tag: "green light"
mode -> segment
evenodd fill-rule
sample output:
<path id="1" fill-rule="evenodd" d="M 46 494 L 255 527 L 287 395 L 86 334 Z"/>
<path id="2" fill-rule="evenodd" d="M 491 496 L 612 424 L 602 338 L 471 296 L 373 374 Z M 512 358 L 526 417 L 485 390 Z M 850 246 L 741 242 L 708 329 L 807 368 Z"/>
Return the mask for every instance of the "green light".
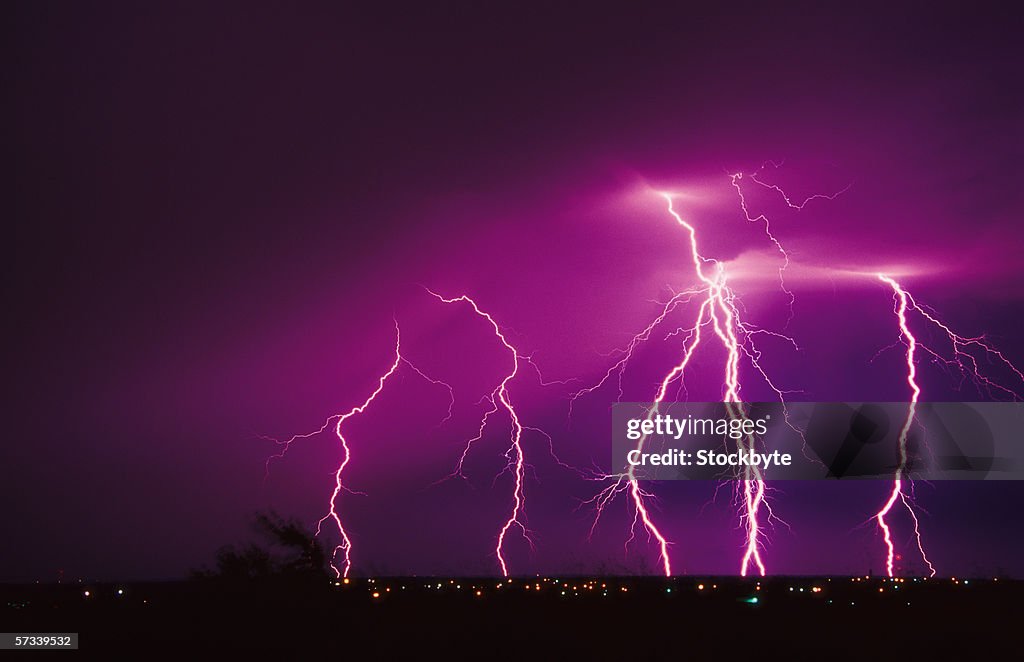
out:
<path id="1" fill-rule="evenodd" d="M 757 604 L 759 603 L 759 599 L 755 596 L 751 596 L 742 600 L 744 602 L 748 604 Z"/>

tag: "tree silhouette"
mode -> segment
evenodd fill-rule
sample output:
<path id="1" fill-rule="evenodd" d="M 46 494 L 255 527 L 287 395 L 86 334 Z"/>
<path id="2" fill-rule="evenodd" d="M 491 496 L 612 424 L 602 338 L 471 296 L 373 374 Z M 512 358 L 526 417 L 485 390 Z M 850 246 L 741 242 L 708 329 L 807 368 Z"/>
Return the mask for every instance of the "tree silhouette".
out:
<path id="1" fill-rule="evenodd" d="M 319 580 L 329 578 L 327 557 L 316 536 L 295 519 L 286 519 L 273 511 L 257 513 L 254 517 L 252 525 L 257 536 L 264 541 L 263 545 L 251 543 L 239 548 L 234 545 L 227 545 L 217 550 L 214 569 L 198 569 L 191 574 L 195 579 L 215 579 L 231 581 L 253 581 L 275 579 L 304 580 Z"/>

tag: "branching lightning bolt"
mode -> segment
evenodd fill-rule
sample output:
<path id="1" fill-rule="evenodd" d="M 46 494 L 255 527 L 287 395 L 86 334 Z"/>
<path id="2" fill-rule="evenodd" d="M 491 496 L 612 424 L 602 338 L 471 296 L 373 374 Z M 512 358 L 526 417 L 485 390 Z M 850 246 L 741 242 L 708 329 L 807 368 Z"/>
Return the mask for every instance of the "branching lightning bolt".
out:
<path id="1" fill-rule="evenodd" d="M 886 519 L 898 499 L 904 504 L 913 519 L 917 544 L 924 561 L 929 566 L 931 577 L 937 572 L 926 555 L 921 538 L 917 517 L 903 490 L 903 474 L 907 460 L 907 438 L 915 419 L 916 407 L 922 392 L 916 380 L 915 354 L 917 347 L 917 341 L 907 324 L 908 295 L 896 281 L 884 275 L 878 277 L 893 288 L 896 301 L 895 311 L 897 316 L 902 337 L 906 345 L 907 383 L 911 390 L 908 412 L 898 438 L 898 461 L 889 498 L 874 517 L 882 531 L 887 551 L 886 566 L 888 576 L 892 577 L 894 573 L 894 548 L 891 531 Z"/>
<path id="2" fill-rule="evenodd" d="M 753 223 L 763 223 L 766 236 L 778 251 L 782 259 L 782 263 L 778 269 L 779 284 L 782 290 L 788 298 L 789 315 L 786 326 L 791 322 L 794 314 L 795 296 L 792 291 L 787 288 L 784 275 L 791 264 L 790 256 L 773 232 L 769 217 L 762 213 L 755 216 L 751 215 L 740 181 L 744 178 L 744 173 L 735 173 L 730 176 L 732 186 L 736 189 L 742 211 L 747 221 Z M 778 193 L 789 208 L 798 211 L 803 210 L 808 203 L 815 200 L 834 200 L 848 190 L 852 184 L 831 195 L 821 194 L 812 195 L 797 203 L 778 185 L 766 183 L 759 178 L 762 171 L 770 164 L 773 168 L 777 169 L 782 165 L 774 162 L 766 162 L 759 170 L 747 176 L 749 180 L 764 188 Z"/>
<path id="3" fill-rule="evenodd" d="M 664 305 L 660 314 L 644 329 L 632 338 L 624 350 L 622 358 L 611 367 L 597 384 L 574 394 L 572 401 L 601 387 L 614 376 L 618 379 L 619 397 L 622 398 L 622 374 L 638 345 L 647 340 L 655 327 L 661 324 L 677 307 L 698 297 L 702 298 L 693 326 L 678 331 L 684 332 L 682 358 L 662 379 L 648 416 L 649 421 L 655 417 L 673 382 L 681 380 L 704 334 L 704 329 L 709 326 L 726 351 L 723 382 L 723 398 L 732 417 L 746 416 L 740 395 L 739 364 L 742 356 L 746 356 L 757 371 L 784 402 L 784 392 L 774 385 L 759 363 L 760 354 L 753 342 L 754 335 L 769 333 L 793 342 L 791 338 L 746 325 L 741 321 L 735 294 L 728 286 L 724 265 L 719 261 L 703 257 L 699 251 L 696 229 L 676 212 L 671 195 L 663 194 L 668 212 L 687 233 L 689 240 L 689 254 L 696 278 L 703 286 L 676 294 Z M 740 572 L 745 576 L 754 566 L 762 576 L 766 572 L 761 556 L 763 529 L 760 516 L 763 507 L 772 516 L 765 500 L 765 484 L 759 467 L 745 467 L 740 478 L 738 495 L 742 510 L 740 517 L 745 531 L 745 543 Z M 627 545 L 634 539 L 637 523 L 642 523 L 649 536 L 658 542 L 660 565 L 665 575 L 672 575 L 672 567 L 668 551 L 669 543 L 653 521 L 647 503 L 652 495 L 641 488 L 631 465 L 624 475 L 602 477 L 616 480 L 587 502 L 596 507 L 595 526 L 604 509 L 619 493 L 627 492 L 633 503 L 635 515 Z M 641 450 L 646 441 L 645 434 L 638 441 L 637 448 Z M 748 438 L 744 443 L 753 445 L 754 439 Z"/>
<path id="4" fill-rule="evenodd" d="M 333 427 L 342 449 L 342 459 L 334 473 L 335 483 L 328 505 L 328 511 L 317 523 L 316 536 L 323 534 L 325 523 L 331 523 L 341 541 L 333 549 L 330 564 L 337 577 L 347 577 L 352 567 L 352 541 L 338 511 L 338 501 L 342 492 L 359 494 L 346 487 L 343 481 L 343 474 L 352 457 L 351 447 L 342 429 L 346 421 L 364 412 L 383 390 L 387 382 L 399 369 L 402 364 L 406 365 L 418 375 L 433 384 L 445 387 L 451 397 L 447 418 L 450 418 L 454 401 L 452 387 L 443 381 L 432 379 L 404 357 L 401 352 L 401 336 L 400 329 L 396 319 L 395 326 L 396 335 L 393 361 L 388 369 L 379 376 L 377 386 L 363 402 L 344 413 L 331 416 L 318 430 L 308 433 L 297 435 L 285 440 L 275 441 L 282 449 L 267 460 L 267 471 L 271 460 L 284 457 L 293 442 L 318 435 Z"/>
<path id="5" fill-rule="evenodd" d="M 995 358 L 1023 382 L 1024 374 L 1009 361 L 1006 356 L 985 341 L 984 337 L 964 337 L 957 334 L 931 312 L 918 304 L 910 293 L 891 277 L 879 273 L 878 278 L 893 289 L 894 312 L 898 321 L 901 339 L 906 347 L 906 381 L 910 391 L 910 397 L 907 416 L 901 429 L 898 441 L 898 461 L 889 497 L 874 517 L 883 534 L 886 551 L 886 570 L 889 577 L 894 577 L 896 556 L 891 527 L 887 518 L 898 501 L 905 506 L 912 520 L 916 545 L 931 577 L 937 573 L 925 551 L 920 530 L 920 523 L 904 483 L 911 483 L 904 476 L 907 459 L 907 438 L 915 420 L 916 408 L 922 392 L 917 380 L 917 350 L 921 349 L 938 363 L 947 367 L 954 366 L 991 395 L 993 388 L 1017 401 L 1021 399 L 1018 393 L 989 379 L 980 372 L 977 358 L 964 349 L 969 347 Z M 915 312 L 938 329 L 950 342 L 954 358 L 947 358 L 918 339 L 910 328 L 908 318 L 909 312 Z"/>
<path id="6" fill-rule="evenodd" d="M 525 499 L 524 484 L 526 463 L 522 443 L 523 425 L 509 395 L 508 386 L 519 375 L 520 361 L 529 361 L 528 357 L 522 357 L 514 346 L 510 343 L 493 317 L 479 307 L 475 300 L 466 295 L 448 298 L 427 289 L 432 296 L 447 304 L 463 302 L 471 306 L 475 314 L 485 319 L 492 327 L 496 338 L 510 353 L 512 360 L 512 368 L 503 378 L 488 397 L 491 407 L 482 418 L 477 435 L 467 442 L 452 475 L 463 477 L 463 464 L 473 444 L 482 438 L 490 418 L 500 407 L 506 411 L 511 421 L 510 445 L 505 454 L 507 461 L 506 470 L 510 472 L 514 481 L 511 512 L 499 531 L 495 548 L 495 553 L 503 576 L 509 576 L 508 566 L 504 551 L 507 536 L 512 529 L 517 529 L 532 547 L 533 543 L 525 522 Z"/>
<path id="7" fill-rule="evenodd" d="M 760 335 L 769 335 L 783 340 L 800 350 L 793 338 L 742 321 L 736 293 L 728 286 L 724 265 L 719 261 L 703 257 L 699 251 L 696 229 L 675 211 L 671 195 L 662 194 L 668 206 L 668 212 L 688 234 L 690 255 L 695 275 L 701 286 L 674 294 L 663 306 L 660 313 L 621 350 L 621 356 L 596 384 L 575 393 L 570 400 L 569 414 L 576 399 L 603 387 L 614 378 L 617 383 L 619 401 L 623 396 L 622 376 L 638 347 L 649 339 L 653 331 L 678 308 L 699 298 L 701 302 L 693 325 L 670 332 L 665 338 L 682 335 L 682 358 L 662 379 L 648 418 L 653 418 L 666 397 L 669 386 L 678 379 L 682 390 L 684 374 L 706 327 L 710 326 L 726 352 L 722 395 L 730 416 L 743 418 L 746 414 L 740 395 L 739 363 L 744 357 L 779 399 L 788 425 L 803 436 L 790 422 L 786 401 L 787 391 L 776 385 L 763 368 L 760 361 L 762 356 L 753 339 Z M 745 541 L 740 571 L 745 577 L 754 567 L 761 576 L 766 572 L 761 553 L 764 530 L 760 517 L 763 510 L 769 520 L 775 517 L 766 500 L 766 485 L 758 467 L 746 467 L 738 478 L 736 494 Z M 614 482 L 585 503 L 594 505 L 596 512 L 592 533 L 606 505 L 622 492 L 627 492 L 633 503 L 635 514 L 627 546 L 635 537 L 637 523 L 642 522 L 649 537 L 657 541 L 661 566 L 666 575 L 672 574 L 666 539 L 652 520 L 647 503 L 653 496 L 641 488 L 631 468 L 623 475 L 598 477 L 606 479 L 615 478 Z M 790 256 L 772 230 L 770 219 L 764 214 L 752 214 L 741 186 L 742 172 L 730 175 L 731 184 L 736 190 L 744 217 L 749 223 L 763 223 L 766 237 L 779 252 L 782 262 L 778 270 L 779 285 L 789 300 L 789 322 L 792 318 L 795 297 L 786 285 L 785 274 L 791 262 Z M 778 186 L 764 182 L 759 176 L 767 164 L 747 178 L 758 185 L 778 193 L 790 209 L 801 210 L 812 200 L 821 199 L 833 200 L 847 190 L 849 186 L 832 195 L 813 195 L 798 203 Z M 752 449 L 756 439 L 749 437 L 741 442 Z M 647 437 L 642 435 L 637 447 L 642 450 Z"/>

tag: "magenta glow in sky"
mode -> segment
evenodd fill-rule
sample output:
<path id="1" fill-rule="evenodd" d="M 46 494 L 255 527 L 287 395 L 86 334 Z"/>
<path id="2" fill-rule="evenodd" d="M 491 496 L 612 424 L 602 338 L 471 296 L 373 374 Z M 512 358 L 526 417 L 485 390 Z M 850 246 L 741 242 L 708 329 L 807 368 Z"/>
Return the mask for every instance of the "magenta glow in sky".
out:
<path id="1" fill-rule="evenodd" d="M 2 463 L 11 526 L 37 544 L 6 546 L 3 566 L 10 578 L 175 576 L 208 560 L 218 545 L 244 539 L 246 514 L 269 506 L 316 524 L 344 453 L 333 434 L 302 441 L 264 472 L 275 439 L 309 431 L 364 402 L 395 359 L 395 318 L 402 329 L 402 356 L 452 393 L 401 365 L 366 412 L 345 422 L 351 456 L 343 504 L 357 572 L 493 574 L 499 566 L 495 546 L 519 473 L 506 473 L 509 415 L 494 420 L 461 466 L 468 480 L 447 480 L 489 404 L 479 401 L 503 383 L 521 421 L 525 507 L 520 521 L 534 543 L 513 534 L 502 556 L 513 572 L 658 572 L 660 546 L 641 535 L 625 550 L 633 515 L 626 498 L 609 505 L 591 536 L 595 484 L 561 465 L 586 468 L 607 455 L 612 386 L 568 405 L 572 394 L 600 380 L 616 359 L 608 354 L 650 323 L 674 293 L 696 285 L 686 234 L 667 211 L 663 191 L 699 234 L 701 255 L 723 263 L 748 323 L 786 335 L 761 341 L 763 371 L 794 400 L 907 400 L 906 357 L 885 272 L 965 338 L 982 335 L 1021 366 L 1021 102 L 1015 17 L 994 6 L 977 10 L 691 7 L 616 13 L 447 8 L 386 15 L 336 6 L 297 16 L 252 7 L 182 10 L 111 5 L 54 12 L 22 6 L 12 36 L 15 177 L 8 271 L 10 435 Z M 791 484 L 775 485 L 771 506 L 788 524 L 767 527 L 767 562 L 771 573 L 884 572 L 884 543 L 873 518 L 892 485 Z M 919 485 L 916 495 L 929 558 L 942 573 L 1020 572 L 1019 484 Z M 658 486 L 649 513 L 670 545 L 674 572 L 736 573 L 747 542 L 729 499 L 697 483 Z M 650 400 L 678 355 L 678 345 L 658 334 L 637 353 L 621 384 L 626 399 Z M 922 401 L 988 399 L 993 393 L 919 351 L 916 378 Z M 725 350 L 709 342 L 693 354 L 685 387 L 691 400 L 720 400 Z M 471 308 L 439 303 L 424 286 L 446 297 L 471 296 L 528 362 L 508 385 L 509 351 Z M 921 573 L 907 514 L 892 512 L 905 567 Z M 775 399 L 776 392 L 744 362 L 739 375 L 747 400 Z M 942 330 L 917 317 L 921 344 L 944 349 Z M 1001 384 L 1016 377 L 995 359 L 983 366 Z M 791 260 L 779 285 L 780 255 L 773 236 Z"/>

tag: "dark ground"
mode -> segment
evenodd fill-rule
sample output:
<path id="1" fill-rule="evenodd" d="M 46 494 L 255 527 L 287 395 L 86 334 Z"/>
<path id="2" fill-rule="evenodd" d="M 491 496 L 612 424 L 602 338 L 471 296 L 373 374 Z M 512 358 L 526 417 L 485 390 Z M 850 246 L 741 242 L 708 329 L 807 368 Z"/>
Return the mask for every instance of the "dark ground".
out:
<path id="1" fill-rule="evenodd" d="M 469 579 L 414 578 L 360 579 L 336 585 L 272 581 L 239 583 L 217 580 L 159 583 L 0 586 L 0 632 L 80 632 L 80 651 L 145 655 L 150 651 L 187 651 L 234 650 L 331 653 L 386 658 L 408 654 L 485 659 L 628 656 L 633 659 L 689 656 L 734 658 L 772 651 L 791 659 L 857 659 L 938 656 L 942 659 L 1017 652 L 1022 622 L 1022 581 L 983 579 L 886 580 L 879 578 L 771 578 L 759 581 L 730 578 L 660 578 L 603 578 Z"/>

